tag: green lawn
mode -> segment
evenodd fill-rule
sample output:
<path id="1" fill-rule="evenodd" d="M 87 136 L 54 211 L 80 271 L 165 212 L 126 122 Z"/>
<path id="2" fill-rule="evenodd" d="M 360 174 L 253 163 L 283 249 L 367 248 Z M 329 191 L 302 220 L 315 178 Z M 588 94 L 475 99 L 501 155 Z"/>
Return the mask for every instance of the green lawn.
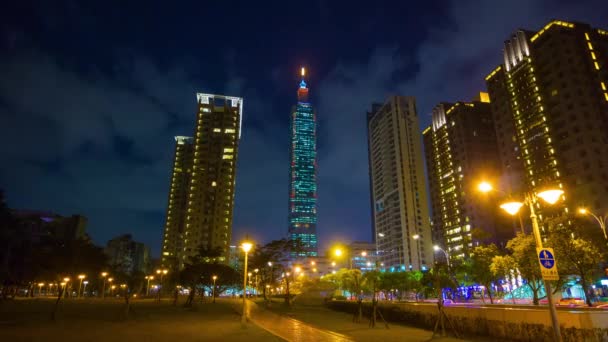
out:
<path id="1" fill-rule="evenodd" d="M 0 302 L 0 341 L 104 341 L 108 342 L 129 341 L 137 342 L 146 341 L 240 341 L 244 340 L 257 341 L 281 341 L 277 337 L 249 323 L 245 329 L 241 326 L 240 317 L 228 303 L 199 303 L 192 309 L 172 305 L 167 300 L 157 304 L 154 300 L 136 300 L 132 302 L 133 311 L 127 320 L 124 315 L 124 301 L 114 299 L 98 300 L 66 300 L 62 302 L 56 321 L 52 323 L 50 316 L 54 302 L 50 299 L 23 299 Z"/>

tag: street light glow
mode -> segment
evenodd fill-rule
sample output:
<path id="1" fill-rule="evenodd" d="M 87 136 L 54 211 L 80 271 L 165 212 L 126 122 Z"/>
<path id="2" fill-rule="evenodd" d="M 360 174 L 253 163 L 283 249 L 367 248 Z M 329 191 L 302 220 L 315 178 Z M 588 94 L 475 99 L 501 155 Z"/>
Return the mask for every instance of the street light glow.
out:
<path id="1" fill-rule="evenodd" d="M 433 248 L 436 252 L 437 251 L 441 248 L 437 245 L 434 245 Z"/>
<path id="2" fill-rule="evenodd" d="M 563 194 L 564 192 L 563 190 L 555 189 L 549 189 L 551 190 L 546 190 L 541 192 L 536 195 L 541 198 L 545 201 L 550 204 L 555 204 L 560 198 Z"/>
<path id="3" fill-rule="evenodd" d="M 493 189 L 492 185 L 488 182 L 484 181 L 478 184 L 478 190 L 485 193 L 492 191 Z"/>
<path id="4" fill-rule="evenodd" d="M 520 209 L 523 205 L 523 203 L 514 201 L 512 202 L 508 202 L 500 205 L 500 209 L 501 208 L 511 215 L 513 216 L 513 215 L 517 214 Z"/>
<path id="5" fill-rule="evenodd" d="M 82 280 L 83 279 L 86 277 L 84 274 L 80 274 L 79 276 L 78 274 L 78 278 Z"/>
<path id="6" fill-rule="evenodd" d="M 248 253 L 251 249 L 253 245 L 251 244 L 253 243 L 247 242 L 243 242 L 241 246 L 241 247 L 245 253 Z"/>
<path id="7" fill-rule="evenodd" d="M 579 208 L 578 212 L 581 214 L 585 215 L 588 214 L 588 210 L 585 208 Z"/>
<path id="8" fill-rule="evenodd" d="M 418 234 L 416 234 L 411 237 L 415 240 L 418 240 L 420 237 L 420 235 Z"/>
<path id="9" fill-rule="evenodd" d="M 336 256 L 340 257 L 342 254 L 342 250 L 339 248 L 337 248 L 334 253 Z"/>

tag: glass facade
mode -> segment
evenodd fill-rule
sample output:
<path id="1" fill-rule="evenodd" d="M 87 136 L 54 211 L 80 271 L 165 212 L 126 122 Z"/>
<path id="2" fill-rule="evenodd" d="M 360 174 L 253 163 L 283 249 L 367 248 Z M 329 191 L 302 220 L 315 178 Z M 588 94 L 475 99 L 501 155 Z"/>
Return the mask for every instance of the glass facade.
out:
<path id="1" fill-rule="evenodd" d="M 303 257 L 318 256 L 316 231 L 317 219 L 316 205 L 317 200 L 316 147 L 316 120 L 313 107 L 308 101 L 308 89 L 303 79 L 298 92 L 298 102 L 292 111 L 290 121 L 290 132 L 291 136 L 290 147 L 289 192 L 288 218 L 289 224 L 289 238 L 293 240 L 299 239 L 304 247 L 300 253 L 294 253 L 293 257 Z"/>

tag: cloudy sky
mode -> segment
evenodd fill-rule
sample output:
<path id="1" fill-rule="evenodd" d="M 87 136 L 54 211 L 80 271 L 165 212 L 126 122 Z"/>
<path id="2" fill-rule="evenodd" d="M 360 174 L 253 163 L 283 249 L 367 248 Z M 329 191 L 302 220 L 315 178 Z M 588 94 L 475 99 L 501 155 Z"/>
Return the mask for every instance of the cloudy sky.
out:
<path id="1" fill-rule="evenodd" d="M 511 0 L 507 1 L 462 0 L 442 1 L 196 1 L 19 1 L 0 4 L 0 182 L 11 207 L 48 210 L 67 215 L 79 213 L 89 217 L 88 233 L 101 245 L 115 235 L 129 232 L 152 247 L 155 256 L 159 251 L 168 191 L 174 135 L 192 135 L 197 91 L 245 97 L 243 129 L 239 154 L 233 240 L 248 234 L 262 243 L 286 235 L 288 163 L 288 117 L 297 92 L 299 65 L 308 66 L 310 77 L 308 82 L 319 119 L 319 239 L 322 247 L 336 240 L 371 240 L 365 113 L 372 103 L 394 94 L 416 96 L 422 125 L 428 125 L 432 106 L 439 101 L 468 100 L 484 87 L 483 77 L 502 61 L 502 42 L 517 28 L 537 30 L 552 18 L 586 22 L 598 27 L 608 28 L 608 6 L 604 0 L 554 1 Z"/>

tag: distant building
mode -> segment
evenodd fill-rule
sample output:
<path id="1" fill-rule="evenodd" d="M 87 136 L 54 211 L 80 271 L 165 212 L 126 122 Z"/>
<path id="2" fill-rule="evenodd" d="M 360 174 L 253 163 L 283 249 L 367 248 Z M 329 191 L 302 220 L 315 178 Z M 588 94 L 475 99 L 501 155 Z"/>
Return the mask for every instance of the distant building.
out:
<path id="1" fill-rule="evenodd" d="M 189 189 L 191 178 L 194 147 L 193 142 L 193 138 L 182 136 L 175 136 L 176 141 L 171 179 L 163 240 L 162 239 L 161 258 L 162 264 L 166 267 L 176 268 L 179 263 L 179 257 L 182 253 L 184 248 L 184 238 L 186 223 L 186 217 Z"/>
<path id="2" fill-rule="evenodd" d="M 302 79 L 297 95 L 299 100 L 292 110 L 290 118 L 290 160 L 289 173 L 288 230 L 289 238 L 293 240 L 299 239 L 303 246 L 303 251 L 291 257 L 298 258 L 314 257 L 318 255 L 317 244 L 317 169 L 316 146 L 316 115 L 313 107 L 309 101 L 308 87 L 304 79 L 304 68 L 302 68 Z"/>
<path id="3" fill-rule="evenodd" d="M 364 272 L 375 269 L 382 266 L 375 264 L 378 260 L 378 256 L 376 250 L 376 242 L 362 242 L 356 241 L 349 244 L 348 248 L 351 256 L 353 269 L 359 269 Z"/>
<path id="4" fill-rule="evenodd" d="M 608 155 L 608 65 L 608 31 L 582 23 L 553 20 L 536 32 L 518 30 L 504 42 L 504 63 L 491 72 L 486 78 L 498 140 L 499 153 L 505 174 L 504 187 L 515 192 L 532 191 L 538 192 L 547 187 L 560 188 L 565 191 L 565 201 L 551 209 L 547 205 L 539 209 L 539 216 L 561 216 L 571 220 L 579 206 L 585 206 L 600 213 L 608 211 L 608 162 L 604 157 Z"/>
<path id="5" fill-rule="evenodd" d="M 481 242 L 486 243 L 493 242 L 504 246 L 507 240 L 514 236 L 514 230 L 508 223 L 503 226 L 505 220 L 499 221 L 498 209 L 495 202 L 477 191 L 478 182 L 491 180 L 499 177 L 501 168 L 495 131 L 487 93 L 480 93 L 479 98 L 471 102 L 440 103 L 433 109 L 432 125 L 425 129 L 423 133 L 431 201 L 433 241 L 448 251 L 451 257 L 469 257 L 470 249 Z M 477 229 L 487 237 L 481 241 L 471 233 Z"/>
<path id="6" fill-rule="evenodd" d="M 163 267 L 181 268 L 188 258 L 197 254 L 201 246 L 210 249 L 219 248 L 223 250 L 222 262 L 228 262 L 230 244 L 231 240 L 237 155 L 240 137 L 243 106 L 243 99 L 239 97 L 197 93 L 198 106 L 195 131 L 192 138 L 178 137 L 173 169 L 161 255 Z"/>
<path id="7" fill-rule="evenodd" d="M 148 274 L 151 270 L 150 249 L 142 243 L 137 242 L 133 240 L 131 234 L 125 234 L 109 240 L 104 251 L 108 258 L 110 264 L 120 270 L 120 271 L 128 274 L 141 273 Z"/>
<path id="8" fill-rule="evenodd" d="M 81 215 L 63 216 L 50 212 L 30 210 L 12 210 L 13 216 L 18 219 L 25 234 L 29 235 L 34 241 L 39 241 L 44 237 L 51 237 L 63 241 L 71 241 L 77 239 L 83 239 L 87 238 L 86 233 L 87 218 Z"/>
<path id="9" fill-rule="evenodd" d="M 369 164 L 371 175 L 371 193 L 373 204 L 372 212 L 378 257 L 384 268 L 390 271 L 409 270 L 422 270 L 430 268 L 433 262 L 433 252 L 425 180 L 421 136 L 414 97 L 392 96 L 383 104 L 374 104 L 371 111 L 367 113 Z"/>

